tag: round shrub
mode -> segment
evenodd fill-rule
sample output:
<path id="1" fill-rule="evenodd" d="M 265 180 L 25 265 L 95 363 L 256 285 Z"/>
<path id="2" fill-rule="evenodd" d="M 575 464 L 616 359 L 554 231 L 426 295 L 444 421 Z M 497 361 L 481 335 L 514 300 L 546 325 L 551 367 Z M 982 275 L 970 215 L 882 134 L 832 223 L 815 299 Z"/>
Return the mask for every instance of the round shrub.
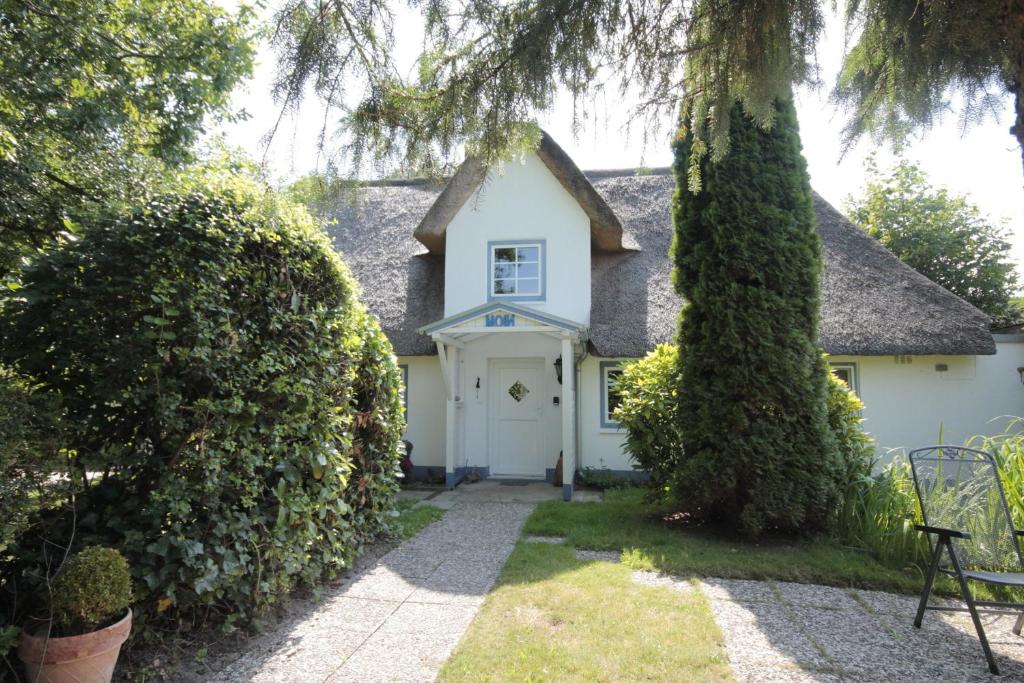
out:
<path id="1" fill-rule="evenodd" d="M 122 548 L 147 595 L 140 596 L 142 614 L 174 615 L 177 623 L 223 613 L 227 627 L 258 614 L 294 587 L 313 585 L 347 567 L 365 542 L 382 531 L 393 498 L 403 417 L 399 394 L 400 375 L 387 339 L 357 300 L 357 285 L 309 214 L 247 181 L 233 180 L 208 189 L 158 196 L 132 212 L 109 216 L 83 228 L 82 237 L 41 258 L 25 275 L 23 291 L 0 312 L 4 354 L 58 394 L 73 434 L 79 469 L 107 473 L 85 492 L 78 526 Z"/>
<path id="2" fill-rule="evenodd" d="M 668 484 L 681 461 L 682 455 L 677 393 L 679 382 L 677 346 L 662 344 L 643 358 L 624 365 L 617 387 L 620 398 L 614 417 L 627 432 L 625 447 L 637 467 L 650 473 L 652 484 L 660 488 Z"/>
<path id="3" fill-rule="evenodd" d="M 92 631 L 124 616 L 132 600 L 131 577 L 127 560 L 115 549 L 97 546 L 88 546 L 69 558 L 62 566 L 51 587 L 50 604 L 54 623 L 63 635 L 76 635 Z"/>

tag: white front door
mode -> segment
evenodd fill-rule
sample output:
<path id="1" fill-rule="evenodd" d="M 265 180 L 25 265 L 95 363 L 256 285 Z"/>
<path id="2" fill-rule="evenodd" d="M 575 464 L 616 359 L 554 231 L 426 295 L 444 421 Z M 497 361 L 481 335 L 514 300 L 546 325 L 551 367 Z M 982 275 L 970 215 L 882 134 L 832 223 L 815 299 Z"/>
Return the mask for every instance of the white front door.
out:
<path id="1" fill-rule="evenodd" d="M 490 376 L 490 467 L 492 475 L 529 478 L 543 478 L 545 474 L 543 432 L 541 421 L 546 392 L 544 369 L 544 359 L 497 359 L 491 361 Z"/>

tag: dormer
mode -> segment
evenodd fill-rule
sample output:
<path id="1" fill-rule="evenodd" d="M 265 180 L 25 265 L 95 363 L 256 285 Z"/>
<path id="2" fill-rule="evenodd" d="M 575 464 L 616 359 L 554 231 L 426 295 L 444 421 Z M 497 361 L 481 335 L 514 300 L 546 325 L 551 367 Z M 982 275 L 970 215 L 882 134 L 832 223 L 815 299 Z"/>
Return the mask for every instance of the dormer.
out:
<path id="1" fill-rule="evenodd" d="M 491 169 L 475 158 L 467 158 L 415 230 L 415 237 L 433 253 L 445 253 L 445 318 L 490 302 L 513 302 L 589 325 L 591 286 L 590 251 L 624 252 L 622 228 L 618 218 L 571 159 L 548 135 L 544 134 L 536 151 L 519 160 L 506 162 L 500 169 Z"/>

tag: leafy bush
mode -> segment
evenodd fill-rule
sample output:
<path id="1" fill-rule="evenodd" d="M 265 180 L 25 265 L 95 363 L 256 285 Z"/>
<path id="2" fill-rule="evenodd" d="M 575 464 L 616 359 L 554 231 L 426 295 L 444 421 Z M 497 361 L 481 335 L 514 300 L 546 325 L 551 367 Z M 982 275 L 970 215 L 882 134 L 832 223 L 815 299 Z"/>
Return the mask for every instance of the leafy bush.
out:
<path id="1" fill-rule="evenodd" d="M 828 529 L 841 493 L 843 472 L 836 443 L 826 419 L 827 370 L 818 345 L 821 253 L 806 165 L 802 157 L 795 110 L 791 99 L 776 101 L 774 125 L 767 131 L 746 115 L 738 102 L 731 111 L 730 152 L 719 160 L 701 159 L 702 184 L 697 194 L 687 190 L 692 158 L 702 158 L 700 131 L 685 131 L 676 142 L 677 193 L 674 202 L 673 278 L 678 294 L 684 299 L 679 328 L 679 418 L 684 457 L 673 477 L 672 494 L 681 506 L 695 516 L 719 520 L 751 536 L 766 531 L 805 533 Z"/>
<path id="2" fill-rule="evenodd" d="M 132 600 L 131 577 L 127 561 L 117 550 L 98 546 L 88 546 L 73 555 L 62 565 L 58 574 L 52 582 L 50 601 L 54 623 L 63 635 L 76 635 L 89 632 L 106 625 L 110 621 L 124 616 Z"/>
<path id="3" fill-rule="evenodd" d="M 47 480 L 58 469 L 59 432 L 53 402 L 35 386 L 9 368 L 0 366 L 0 511 L 0 556 L 30 524 L 33 515 L 47 500 L 51 493 L 46 486 Z"/>
<path id="4" fill-rule="evenodd" d="M 652 484 L 660 488 L 668 484 L 680 466 L 682 455 L 677 393 L 679 385 L 678 352 L 675 345 L 661 344 L 644 358 L 629 363 L 624 366 L 617 385 L 620 399 L 614 417 L 627 432 L 625 447 L 637 467 L 650 473 Z"/>
<path id="5" fill-rule="evenodd" d="M 920 522 L 921 516 L 910 466 L 906 460 L 898 458 L 874 476 L 862 476 L 847 485 L 835 536 L 842 544 L 867 550 L 885 564 L 899 568 L 926 568 L 928 560 L 928 540 L 913 527 Z"/>
<path id="6" fill-rule="evenodd" d="M 827 393 L 828 423 L 838 448 L 842 470 L 840 480 L 844 487 L 843 494 L 839 502 L 838 516 L 843 519 L 847 514 L 846 507 L 856 495 L 855 491 L 871 472 L 875 457 L 875 442 L 863 429 L 863 403 L 841 379 L 830 373 Z"/>
<path id="7" fill-rule="evenodd" d="M 868 550 L 886 564 L 898 567 L 916 567 L 923 571 L 929 562 L 927 538 L 913 527 L 922 520 L 910 465 L 904 458 L 899 457 L 873 477 L 864 476 L 856 480 L 847 489 L 836 535 L 841 543 Z M 975 436 L 966 445 L 992 453 L 995 457 L 1011 514 L 1018 528 L 1024 520 L 1024 434 L 1020 431 L 1024 423 L 1014 418 L 1003 433 L 992 436 Z"/>
<path id="8" fill-rule="evenodd" d="M 1015 525 L 1019 529 L 1024 527 L 1024 418 L 1016 417 L 1011 419 L 1002 433 L 991 436 L 976 436 L 966 442 L 968 446 L 992 453 L 997 463 L 1006 497 Z"/>
<path id="9" fill-rule="evenodd" d="M 402 417 L 399 372 L 386 337 L 357 301 L 357 286 L 323 234 L 305 213 L 249 181 L 221 179 L 216 188 L 158 196 L 129 214 L 111 215 L 84 228 L 81 237 L 44 257 L 25 273 L 24 289 L 0 311 L 4 355 L 60 395 L 77 453 L 76 468 L 100 474 L 79 501 L 77 538 L 93 538 L 123 550 L 143 590 L 141 614 L 174 616 L 177 624 L 222 613 L 229 629 L 239 620 L 256 616 L 294 587 L 313 585 L 347 567 L 365 542 L 382 531 L 395 493 Z"/>

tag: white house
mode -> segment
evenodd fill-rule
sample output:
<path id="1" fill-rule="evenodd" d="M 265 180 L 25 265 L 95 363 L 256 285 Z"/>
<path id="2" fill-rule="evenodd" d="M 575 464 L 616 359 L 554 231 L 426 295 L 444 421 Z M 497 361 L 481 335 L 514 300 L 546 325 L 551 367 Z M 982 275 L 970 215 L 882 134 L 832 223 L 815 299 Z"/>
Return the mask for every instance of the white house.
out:
<path id="1" fill-rule="evenodd" d="M 469 158 L 443 187 L 423 181 L 381 181 L 360 189 L 357 199 L 338 207 L 331 235 L 363 288 L 363 300 L 380 321 L 400 360 L 407 387 L 407 432 L 417 473 L 443 473 L 448 486 L 455 486 L 468 473 L 516 479 L 550 479 L 562 453 L 564 497 L 571 498 L 573 474 L 582 467 L 632 472 L 629 458 L 622 450 L 623 434 L 612 417 L 609 390 L 623 361 L 644 355 L 660 342 L 672 342 L 680 303 L 671 286 L 668 252 L 672 231 L 670 208 L 675 181 L 667 169 L 584 172 L 546 135 L 535 153 L 492 170 Z M 974 434 L 1002 431 L 1001 416 L 1024 413 L 1024 336 L 990 334 L 984 314 L 906 266 L 818 197 L 814 198 L 823 250 L 821 341 L 834 366 L 864 400 L 866 425 L 884 451 L 938 441 L 959 442 Z"/>

